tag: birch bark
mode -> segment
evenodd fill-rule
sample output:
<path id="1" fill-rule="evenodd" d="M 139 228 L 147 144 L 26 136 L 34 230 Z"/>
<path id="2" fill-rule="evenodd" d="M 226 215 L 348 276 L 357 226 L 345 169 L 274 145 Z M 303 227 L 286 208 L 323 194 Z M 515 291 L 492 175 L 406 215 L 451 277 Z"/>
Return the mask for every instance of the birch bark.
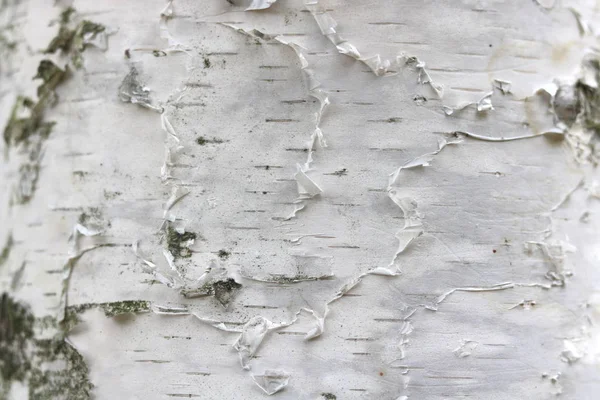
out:
<path id="1" fill-rule="evenodd" d="M 258 399 L 271 395 L 284 399 L 498 399 L 533 398 L 595 399 L 600 388 L 599 199 L 598 149 L 600 56 L 598 52 L 599 3 L 589 0 L 340 1 L 336 0 L 78 1 L 4 0 L 0 7 L 0 117 L 4 132 L 0 188 L 0 282 L 3 293 L 0 311 L 0 398 L 129 399 Z"/>

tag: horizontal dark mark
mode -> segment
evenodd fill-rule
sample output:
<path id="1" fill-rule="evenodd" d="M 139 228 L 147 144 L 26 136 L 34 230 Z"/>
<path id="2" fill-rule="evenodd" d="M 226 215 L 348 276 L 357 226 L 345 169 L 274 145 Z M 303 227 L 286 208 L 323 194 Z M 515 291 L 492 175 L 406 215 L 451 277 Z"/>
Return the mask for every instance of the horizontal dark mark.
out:
<path id="1" fill-rule="evenodd" d="M 211 374 L 212 373 L 204 372 L 185 372 L 186 375 L 203 376 L 210 376 Z"/>
<path id="2" fill-rule="evenodd" d="M 186 83 L 186 86 L 192 88 L 211 88 L 214 86 L 211 84 L 204 83 L 200 83 L 196 82 L 198 83 Z"/>
<path id="3" fill-rule="evenodd" d="M 526 55 L 517 54 L 513 55 L 514 58 L 518 58 L 530 60 L 539 60 L 540 58 L 536 56 L 530 55 Z"/>
<path id="4" fill-rule="evenodd" d="M 477 9 L 472 9 L 470 10 L 474 12 L 487 13 L 485 12 L 496 13 L 497 11 L 498 10 L 493 10 Z"/>
<path id="5" fill-rule="evenodd" d="M 404 319 L 400 318 L 375 318 L 372 320 L 379 322 L 404 322 Z"/>
<path id="6" fill-rule="evenodd" d="M 387 190 L 383 189 L 377 189 L 369 188 L 368 191 L 371 192 L 384 192 Z"/>
<path id="7" fill-rule="evenodd" d="M 80 103 L 85 102 L 98 100 L 102 100 L 102 98 L 98 97 L 94 97 L 96 98 L 79 98 L 75 99 L 65 100 L 65 103 Z"/>
<path id="8" fill-rule="evenodd" d="M 65 212 L 78 211 L 83 211 L 83 208 L 81 207 L 59 207 L 57 208 L 52 208 L 51 211 L 61 211 Z"/>
<path id="9" fill-rule="evenodd" d="M 288 104 L 294 104 L 305 103 L 308 101 L 306 100 L 282 100 L 281 103 Z"/>
<path id="10" fill-rule="evenodd" d="M 513 71 L 518 72 L 525 74 L 537 74 L 537 71 L 527 70 L 514 69 Z"/>
<path id="11" fill-rule="evenodd" d="M 299 11 L 303 12 L 307 13 L 310 12 L 310 11 L 306 9 L 303 9 Z M 334 9 L 326 9 L 323 11 L 330 12 L 334 11 Z"/>
<path id="12" fill-rule="evenodd" d="M 287 81 L 287 79 L 283 79 L 265 78 L 260 78 L 262 79 L 258 79 L 258 81 L 271 82 L 282 82 Z"/>
<path id="13" fill-rule="evenodd" d="M 372 341 L 375 339 L 371 338 L 353 337 L 349 338 L 345 338 L 345 340 L 350 341 Z M 355 354 L 354 352 L 353 354 Z"/>
<path id="14" fill-rule="evenodd" d="M 344 168 L 342 169 L 334 172 L 328 173 L 323 173 L 323 175 L 337 176 L 339 177 L 347 175 L 348 172 L 346 168 Z"/>
<path id="15" fill-rule="evenodd" d="M 456 53 L 460 55 L 471 56 L 482 57 L 486 57 L 490 56 L 488 54 L 484 54 L 469 52 L 459 52 L 461 53 Z"/>
<path id="16" fill-rule="evenodd" d="M 362 204 L 348 203 L 332 203 L 332 205 L 337 206 L 353 206 L 351 207 L 363 206 Z"/>
<path id="17" fill-rule="evenodd" d="M 260 309 L 276 309 L 279 308 L 275 306 L 257 305 L 244 305 L 243 307 L 247 308 Z"/>
<path id="18" fill-rule="evenodd" d="M 234 52 L 212 52 L 205 55 L 210 56 L 215 55 L 230 56 L 237 55 L 240 53 Z"/>
<path id="19" fill-rule="evenodd" d="M 374 105 L 374 103 L 368 102 L 350 102 L 352 103 L 347 103 L 345 104 L 361 105 Z"/>
<path id="20" fill-rule="evenodd" d="M 373 119 L 367 120 L 367 122 L 374 123 L 397 123 L 402 122 L 403 119 L 400 117 L 389 117 L 391 118 L 383 119 Z"/>
<path id="21" fill-rule="evenodd" d="M 289 68 L 288 66 L 284 66 L 268 65 L 262 65 L 258 67 L 261 69 L 285 69 Z"/>
<path id="22" fill-rule="evenodd" d="M 265 119 L 265 122 L 273 122 L 282 123 L 295 122 L 299 122 L 299 120 L 291 119 L 276 119 L 269 118 Z"/>
<path id="23" fill-rule="evenodd" d="M 146 363 L 153 363 L 160 364 L 165 363 L 169 363 L 172 361 L 160 360 L 134 360 L 135 362 Z"/>
<path id="24" fill-rule="evenodd" d="M 155 279 L 148 279 L 140 281 L 140 283 L 145 284 L 155 284 L 160 283 L 160 281 Z"/>
<path id="25" fill-rule="evenodd" d="M 426 368 L 424 367 L 415 366 L 403 365 L 397 365 L 389 368 L 399 369 L 403 369 L 418 370 L 423 370 Z"/>
<path id="26" fill-rule="evenodd" d="M 364 352 L 352 352 L 354 353 L 350 353 L 354 355 L 366 356 L 370 356 L 371 354 L 372 353 Z"/>
<path id="27" fill-rule="evenodd" d="M 367 391 L 366 389 L 362 389 L 352 388 L 348 390 L 353 391 L 365 392 Z"/>
<path id="28" fill-rule="evenodd" d="M 454 73 L 466 74 L 467 73 L 478 73 L 482 71 L 480 70 L 472 69 L 460 68 L 462 69 L 452 68 L 435 68 L 429 67 L 428 70 L 431 71 L 437 72 Z"/>
<path id="29" fill-rule="evenodd" d="M 95 247 L 101 248 L 99 247 L 130 247 L 134 246 L 132 244 L 124 243 L 104 243 L 103 244 L 99 244 Z"/>
<path id="30" fill-rule="evenodd" d="M 173 335 L 171 336 L 163 336 L 163 338 L 168 339 L 183 339 L 190 340 L 193 338 L 190 336 L 179 336 Z"/>
<path id="31" fill-rule="evenodd" d="M 49 274 L 55 274 L 62 273 L 63 271 L 59 269 L 60 270 L 46 270 L 45 272 Z"/>
<path id="32" fill-rule="evenodd" d="M 173 167 L 178 168 L 185 168 L 190 169 L 199 167 L 197 165 L 183 164 L 172 164 Z"/>
<path id="33" fill-rule="evenodd" d="M 263 213 L 267 211 L 265 210 L 244 210 L 241 212 L 256 213 Z"/>
<path id="34" fill-rule="evenodd" d="M 302 335 L 306 335 L 306 332 L 297 332 L 281 331 L 282 332 L 277 332 L 278 334 L 283 335 L 298 335 L 298 336 Z"/>
<path id="35" fill-rule="evenodd" d="M 286 148 L 285 151 L 289 151 L 302 152 L 308 152 L 308 149 L 306 148 Z"/>
<path id="36" fill-rule="evenodd" d="M 478 173 L 483 174 L 493 175 L 504 176 L 505 174 L 499 171 L 478 171 Z"/>
<path id="37" fill-rule="evenodd" d="M 451 387 L 460 386 L 457 384 L 448 383 L 442 384 L 434 384 L 430 383 L 424 384 L 415 384 L 411 383 L 410 386 L 416 388 L 441 387 Z M 460 396 L 456 394 L 453 394 L 452 398 L 457 398 Z M 461 398 L 462 397 L 468 397 L 468 395 L 460 395 Z M 446 396 L 442 397 L 445 398 L 449 398 Z M 463 384 L 461 385 L 465 385 L 467 384 Z"/>
<path id="38" fill-rule="evenodd" d="M 189 398 L 200 397 L 200 395 L 196 394 L 184 394 L 172 393 L 170 394 L 166 394 L 167 396 L 172 397 Z"/>
<path id="39" fill-rule="evenodd" d="M 451 376 L 426 376 L 426 378 L 435 379 L 460 379 L 469 380 L 474 379 L 473 377 L 469 377 Z"/>
<path id="40" fill-rule="evenodd" d="M 399 44 L 416 45 L 429 45 L 428 43 L 416 41 L 394 41 L 391 43 Z M 431 70 L 431 68 L 427 68 L 430 70 Z"/>
<path id="41" fill-rule="evenodd" d="M 255 191 L 249 190 L 244 191 L 247 193 L 258 194 L 262 194 L 264 195 L 269 194 L 273 194 L 278 192 L 267 191 L 253 190 Z"/>
<path id="42" fill-rule="evenodd" d="M 256 165 L 253 167 L 261 169 L 267 169 L 275 168 L 279 169 L 284 168 L 283 166 L 265 165 Z"/>
<path id="43" fill-rule="evenodd" d="M 357 249 L 361 248 L 359 246 L 347 245 L 330 245 L 332 246 L 328 246 L 328 248 L 340 248 L 353 249 Z"/>
<path id="44" fill-rule="evenodd" d="M 256 227 L 239 227 L 229 226 L 226 228 L 230 229 L 241 230 L 259 230 L 262 228 Z"/>
<path id="45" fill-rule="evenodd" d="M 43 293 L 43 295 L 48 297 L 55 296 L 58 294 L 55 292 L 46 292 L 48 293 Z"/>
<path id="46" fill-rule="evenodd" d="M 177 108 L 197 107 L 199 106 L 202 107 L 206 106 L 206 104 L 202 102 L 180 102 L 176 103 L 173 103 L 173 105 Z"/>

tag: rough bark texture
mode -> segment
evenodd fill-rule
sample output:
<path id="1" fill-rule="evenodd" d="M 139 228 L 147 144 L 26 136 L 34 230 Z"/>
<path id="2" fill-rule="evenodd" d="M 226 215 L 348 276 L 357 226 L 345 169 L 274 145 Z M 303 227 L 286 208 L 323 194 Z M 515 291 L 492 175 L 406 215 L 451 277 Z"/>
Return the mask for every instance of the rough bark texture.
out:
<path id="1" fill-rule="evenodd" d="M 270 395 L 291 399 L 593 399 L 599 394 L 600 330 L 600 177 L 597 170 L 600 109 L 599 3 L 589 0 L 399 0 L 394 2 L 349 0 L 206 0 L 88 1 L 0 0 L 0 122 L 4 134 L 0 184 L 0 399 L 152 399 L 187 398 L 258 399 Z"/>

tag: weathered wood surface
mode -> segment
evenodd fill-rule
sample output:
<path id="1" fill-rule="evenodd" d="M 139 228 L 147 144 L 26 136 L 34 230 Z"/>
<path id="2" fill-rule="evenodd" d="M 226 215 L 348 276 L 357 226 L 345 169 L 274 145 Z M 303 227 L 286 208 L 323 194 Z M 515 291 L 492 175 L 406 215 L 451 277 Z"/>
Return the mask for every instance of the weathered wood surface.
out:
<path id="1" fill-rule="evenodd" d="M 599 271 L 600 203 L 596 115 L 598 6 L 596 1 L 319 1 L 280 0 L 264 10 L 244 11 L 251 1 L 75 1 L 68 25 L 78 39 L 82 20 L 106 27 L 94 37 L 84 34 L 62 53 L 42 54 L 58 33 L 65 2 L 11 0 L 2 3 L 0 113 L 3 126 L 15 126 L 12 111 L 20 96 L 30 96 L 44 113 L 33 130 L 5 130 L 0 185 L 0 245 L 0 282 L 4 293 L 0 326 L 4 367 L 21 339 L 26 341 L 33 372 L 3 377 L 1 398 L 172 399 L 259 399 L 280 383 L 289 383 L 273 396 L 286 399 L 547 399 L 595 399 L 600 389 Z M 31 353 L 41 335 L 68 340 L 84 359 L 76 362 L 60 353 L 71 369 L 59 376 L 71 382 L 92 382 L 69 388 L 32 381 L 51 362 Z M 37 318 L 35 338 L 14 335 L 15 301 L 29 308 Z M 38 66 L 46 58 L 63 71 L 39 91 Z M 54 121 L 47 138 L 41 127 Z M 30 132 L 18 140 L 14 132 Z"/>

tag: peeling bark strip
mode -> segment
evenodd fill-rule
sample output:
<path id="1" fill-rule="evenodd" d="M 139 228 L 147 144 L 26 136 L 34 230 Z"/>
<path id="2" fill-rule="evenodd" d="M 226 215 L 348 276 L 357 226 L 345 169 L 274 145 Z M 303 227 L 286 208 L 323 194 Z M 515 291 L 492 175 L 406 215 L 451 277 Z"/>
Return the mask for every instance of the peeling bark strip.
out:
<path id="1" fill-rule="evenodd" d="M 140 4 L 81 0 L 75 9 L 15 0 L 0 7 L 0 117 L 4 136 L 0 186 L 0 399 L 224 398 L 336 399 L 551 398 L 588 399 L 600 390 L 597 374 L 600 358 L 599 181 L 600 96 L 599 11 L 589 1 L 458 1 L 450 2 L 305 0 L 301 2 L 266 0 L 153 0 Z"/>

